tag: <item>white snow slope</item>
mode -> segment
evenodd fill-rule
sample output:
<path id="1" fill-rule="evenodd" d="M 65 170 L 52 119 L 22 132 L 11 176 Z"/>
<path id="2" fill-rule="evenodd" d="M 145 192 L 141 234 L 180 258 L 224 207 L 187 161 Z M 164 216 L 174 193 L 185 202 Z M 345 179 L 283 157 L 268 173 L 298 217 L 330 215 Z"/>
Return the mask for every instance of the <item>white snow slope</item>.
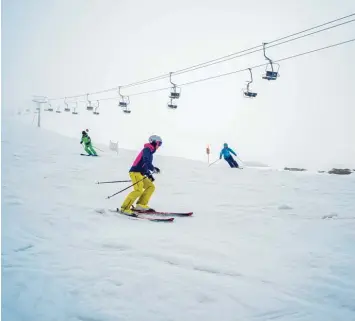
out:
<path id="1" fill-rule="evenodd" d="M 80 130 L 76 141 L 44 130 L 21 125 L 12 120 L 3 123 L 2 150 L 2 316 L 4 321 L 25 320 L 47 321 L 56 320 L 106 321 L 127 320 L 147 321 L 244 320 L 273 320 L 346 321 L 355 319 L 355 175 L 343 176 L 284 172 L 251 169 L 235 170 L 223 163 L 208 168 L 204 163 L 155 155 L 155 164 L 162 169 L 162 174 L 156 177 L 156 192 L 150 205 L 161 210 L 194 211 L 194 217 L 176 218 L 174 223 L 166 224 L 137 220 L 111 213 L 107 209 L 119 206 L 128 190 L 107 201 L 105 197 L 128 185 L 124 184 L 95 185 L 96 180 L 128 179 L 128 169 L 137 153 L 123 151 L 118 155 L 103 152 L 100 158 L 81 157 Z M 99 214 L 97 209 L 105 209 L 105 213 Z"/>

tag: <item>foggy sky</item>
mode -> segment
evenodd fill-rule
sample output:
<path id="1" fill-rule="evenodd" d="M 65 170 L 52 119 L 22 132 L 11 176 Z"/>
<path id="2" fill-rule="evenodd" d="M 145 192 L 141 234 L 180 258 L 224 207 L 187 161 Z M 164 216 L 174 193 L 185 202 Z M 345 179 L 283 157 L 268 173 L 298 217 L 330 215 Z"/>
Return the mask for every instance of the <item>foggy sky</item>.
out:
<path id="1" fill-rule="evenodd" d="M 163 74 L 254 46 L 355 12 L 355 1 L 317 0 L 283 1 L 279 0 L 231 1 L 170 1 L 64 0 L 2 0 L 2 108 L 6 110 L 22 110 L 28 107 L 33 108 L 32 95 L 45 95 L 49 97 L 60 97 L 102 90 Z M 95 116 L 85 110 L 84 104 L 80 104 L 78 117 L 68 114 L 43 114 L 42 126 L 66 135 L 80 138 L 81 130 L 89 127 L 93 141 L 107 143 L 110 139 L 119 141 L 121 147 L 139 149 L 151 134 L 163 136 L 164 144 L 159 153 L 196 159 L 205 159 L 205 146 L 210 143 L 215 158 L 225 141 L 238 152 L 241 159 L 256 160 L 275 166 L 331 167 L 344 166 L 355 168 L 355 95 L 352 77 L 355 73 L 355 43 L 345 45 L 280 63 L 280 77 L 275 83 L 260 79 L 264 69 L 253 69 L 254 81 L 251 88 L 259 94 L 254 100 L 243 98 L 242 91 L 250 75 L 246 72 L 183 87 L 177 110 L 167 110 L 168 91 L 131 97 L 131 115 L 124 115 L 115 100 L 100 103 L 100 116 Z M 274 60 L 353 38 L 355 34 L 355 22 L 338 28 L 270 49 L 268 53 Z M 264 63 L 262 52 L 175 77 L 177 84 Z M 126 94 L 136 93 L 148 89 L 170 86 L 167 80 L 122 90 Z M 113 92 L 92 96 L 93 100 L 117 95 Z M 55 101 L 52 106 L 64 108 L 63 101 Z"/>

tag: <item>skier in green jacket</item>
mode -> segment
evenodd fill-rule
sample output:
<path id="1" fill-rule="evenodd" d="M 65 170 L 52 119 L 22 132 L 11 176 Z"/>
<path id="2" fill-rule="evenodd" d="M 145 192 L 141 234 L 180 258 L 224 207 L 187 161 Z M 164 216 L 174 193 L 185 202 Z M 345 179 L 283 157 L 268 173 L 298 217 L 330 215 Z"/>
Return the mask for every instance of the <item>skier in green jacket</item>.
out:
<path id="1" fill-rule="evenodd" d="M 97 154 L 93 147 L 91 142 L 91 138 L 89 136 L 86 131 L 82 131 L 82 138 L 80 144 L 84 143 L 85 149 L 85 150 L 89 156 L 97 156 Z"/>

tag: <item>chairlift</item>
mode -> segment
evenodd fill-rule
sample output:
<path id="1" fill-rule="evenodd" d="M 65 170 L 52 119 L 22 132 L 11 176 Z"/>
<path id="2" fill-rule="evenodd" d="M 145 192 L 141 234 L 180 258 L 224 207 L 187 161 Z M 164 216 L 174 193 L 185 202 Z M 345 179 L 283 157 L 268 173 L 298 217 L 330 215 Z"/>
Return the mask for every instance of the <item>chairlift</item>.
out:
<path id="1" fill-rule="evenodd" d="M 257 95 L 257 93 L 253 92 L 250 91 L 249 88 L 250 85 L 253 81 L 252 71 L 251 68 L 248 68 L 248 69 L 250 73 L 251 80 L 249 81 L 247 81 L 247 85 L 246 89 L 243 90 L 244 94 L 244 97 L 247 98 L 255 98 Z"/>
<path id="2" fill-rule="evenodd" d="M 48 107 L 47 111 L 52 112 L 53 112 L 54 109 L 53 108 L 50 102 L 48 100 Z"/>
<path id="3" fill-rule="evenodd" d="M 172 77 L 172 73 L 171 71 L 169 75 L 170 77 L 170 83 L 174 86 L 171 89 L 171 90 L 169 98 L 174 99 L 179 99 L 180 97 L 181 92 L 181 88 L 177 87 L 177 85 L 176 84 L 172 82 L 171 75 Z"/>
<path id="4" fill-rule="evenodd" d="M 78 106 L 77 100 L 75 103 L 75 107 L 73 107 L 73 111 L 72 114 L 74 115 L 78 115 L 78 112 L 76 110 Z"/>
<path id="5" fill-rule="evenodd" d="M 70 112 L 70 110 L 67 100 L 67 98 L 65 98 L 64 101 L 64 103 L 66 106 L 64 109 L 65 112 Z"/>
<path id="6" fill-rule="evenodd" d="M 99 107 L 99 103 L 100 105 L 99 100 L 97 100 L 97 106 L 95 106 L 95 109 L 93 113 L 95 115 L 99 115 L 99 112 L 97 110 Z"/>
<path id="7" fill-rule="evenodd" d="M 56 114 L 57 113 L 61 113 L 60 108 L 60 106 L 57 106 Z"/>
<path id="8" fill-rule="evenodd" d="M 120 107 L 127 108 L 127 107 L 130 103 L 130 101 L 129 96 L 123 96 L 121 93 L 121 86 L 119 86 L 118 89 L 118 93 L 120 97 L 119 106 Z"/>
<path id="9" fill-rule="evenodd" d="M 269 62 L 266 66 L 266 72 L 263 76 L 262 78 L 270 81 L 271 80 L 276 80 L 279 76 L 278 72 L 280 67 L 280 65 L 276 63 L 274 63 L 271 59 L 266 56 L 265 47 L 265 45 L 268 43 L 263 43 L 263 48 L 264 56 Z"/>
<path id="10" fill-rule="evenodd" d="M 89 99 L 89 94 L 86 94 L 87 105 L 86 109 L 89 111 L 93 111 L 94 107 L 92 105 L 91 101 Z"/>
<path id="11" fill-rule="evenodd" d="M 170 102 L 167 103 L 167 107 L 171 108 L 172 109 L 177 109 L 177 105 L 175 104 L 173 104 L 173 99 L 171 99 Z"/>
<path id="12" fill-rule="evenodd" d="M 132 110 L 128 109 L 128 107 L 125 107 L 123 110 L 124 113 L 129 114 L 132 112 L 130 111 Z"/>

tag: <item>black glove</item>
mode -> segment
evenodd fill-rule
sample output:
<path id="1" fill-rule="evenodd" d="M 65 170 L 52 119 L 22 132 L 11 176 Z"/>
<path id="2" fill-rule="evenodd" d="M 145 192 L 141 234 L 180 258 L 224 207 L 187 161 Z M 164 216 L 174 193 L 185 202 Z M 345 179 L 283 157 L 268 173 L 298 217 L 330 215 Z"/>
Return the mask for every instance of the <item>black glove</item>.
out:
<path id="1" fill-rule="evenodd" d="M 154 182 L 155 179 L 154 178 L 151 173 L 147 174 L 146 173 L 146 177 L 153 182 Z"/>
<path id="2" fill-rule="evenodd" d="M 158 167 L 154 167 L 154 171 L 152 172 L 159 174 L 160 173 L 160 169 Z"/>
<path id="3" fill-rule="evenodd" d="M 80 144 L 84 143 L 82 142 L 81 140 Z"/>

